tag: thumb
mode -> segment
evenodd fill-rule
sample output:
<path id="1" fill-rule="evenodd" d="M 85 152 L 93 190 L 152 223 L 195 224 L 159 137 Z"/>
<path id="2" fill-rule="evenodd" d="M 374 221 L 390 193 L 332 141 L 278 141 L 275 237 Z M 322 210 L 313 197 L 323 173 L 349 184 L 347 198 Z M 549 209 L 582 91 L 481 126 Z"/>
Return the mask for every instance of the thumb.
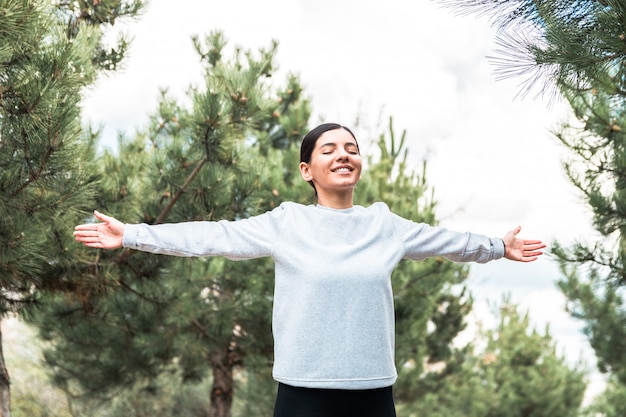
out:
<path id="1" fill-rule="evenodd" d="M 506 233 L 505 237 L 503 239 L 505 242 L 505 244 L 510 244 L 516 239 L 516 235 L 521 231 L 521 226 L 522 225 L 518 226 Z"/>
<path id="2" fill-rule="evenodd" d="M 103 214 L 96 210 L 94 210 L 94 216 L 99 220 L 103 222 L 108 223 L 112 220 L 112 218 L 108 216 Z"/>

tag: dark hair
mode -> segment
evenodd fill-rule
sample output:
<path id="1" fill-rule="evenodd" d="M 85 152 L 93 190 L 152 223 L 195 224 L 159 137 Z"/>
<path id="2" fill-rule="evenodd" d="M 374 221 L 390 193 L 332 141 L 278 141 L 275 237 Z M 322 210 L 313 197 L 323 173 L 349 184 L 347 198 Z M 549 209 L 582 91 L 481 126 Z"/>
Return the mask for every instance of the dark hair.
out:
<path id="1" fill-rule="evenodd" d="M 301 145 L 300 156 L 300 162 L 310 163 L 312 155 L 317 141 L 321 135 L 330 130 L 343 129 L 350 133 L 356 142 L 356 138 L 353 132 L 348 128 L 336 123 L 325 123 L 320 125 L 319 125 L 308 132 L 304 137 Z M 308 181 L 311 186 L 315 189 L 315 186 L 312 181 Z M 357 151 L 358 149 L 358 141 L 357 143 Z"/>
<path id="2" fill-rule="evenodd" d="M 318 126 L 308 132 L 304 137 L 301 145 L 300 156 L 300 162 L 304 162 L 309 163 L 316 143 L 319 137 L 324 133 L 331 130 L 343 129 L 349 132 L 356 141 L 356 138 L 353 132 L 348 128 L 339 124 L 335 123 L 326 123 Z M 357 144 L 357 150 L 358 148 L 358 142 Z"/>

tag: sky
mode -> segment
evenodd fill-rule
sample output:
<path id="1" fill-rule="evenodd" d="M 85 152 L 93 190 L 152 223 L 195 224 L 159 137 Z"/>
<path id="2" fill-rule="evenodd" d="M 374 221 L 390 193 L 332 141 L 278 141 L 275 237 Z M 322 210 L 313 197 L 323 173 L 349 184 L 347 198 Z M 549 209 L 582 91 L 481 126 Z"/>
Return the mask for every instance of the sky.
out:
<path id="1" fill-rule="evenodd" d="M 496 32 L 487 18 L 461 17 L 431 1 L 374 0 L 278 0 L 180 1 L 152 0 L 141 18 L 122 27 L 134 40 L 122 70 L 102 79 L 85 94 L 84 119 L 102 128 L 102 145 L 115 148 L 119 131 L 129 135 L 148 124 L 148 115 L 155 110 L 160 88 L 168 88 L 171 95 L 183 98 L 189 85 L 201 85 L 202 70 L 191 43 L 191 35 L 205 36 L 214 30 L 222 30 L 231 45 L 253 50 L 269 46 L 272 40 L 280 42 L 276 58 L 280 69 L 274 78 L 285 79 L 288 73 L 297 74 L 311 100 L 314 113 L 311 127 L 321 121 L 333 121 L 352 127 L 358 122 L 358 132 L 385 132 L 390 115 L 397 133 L 406 130 L 410 149 L 409 159 L 417 167 L 427 160 L 427 182 L 433 187 L 440 224 L 451 229 L 474 232 L 500 237 L 519 224 L 523 228 L 520 237 L 567 243 L 591 237 L 590 216 L 579 193 L 565 177 L 561 162 L 568 156 L 551 133 L 568 115 L 566 104 L 533 96 L 519 97 L 521 79 L 497 80 L 489 56 L 494 56 Z M 561 277 L 558 268 L 548 256 L 527 265 L 503 260 L 483 265 L 472 265 L 468 286 L 476 298 L 474 318 L 489 325 L 491 309 L 507 294 L 541 331 L 548 325 L 560 352 L 573 363 L 581 357 L 592 367 L 594 357 L 581 331 L 582 326 L 564 311 L 565 299 L 554 283 Z M 590 396 L 602 388 L 600 375 L 591 374 Z"/>

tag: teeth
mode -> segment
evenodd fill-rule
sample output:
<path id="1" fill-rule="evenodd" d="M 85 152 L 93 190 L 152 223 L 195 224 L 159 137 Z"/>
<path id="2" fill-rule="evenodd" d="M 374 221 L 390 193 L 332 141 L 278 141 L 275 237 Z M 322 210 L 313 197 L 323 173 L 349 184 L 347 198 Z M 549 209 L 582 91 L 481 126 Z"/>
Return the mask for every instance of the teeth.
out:
<path id="1" fill-rule="evenodd" d="M 339 168 L 334 172 L 350 172 L 350 169 L 346 168 Z"/>

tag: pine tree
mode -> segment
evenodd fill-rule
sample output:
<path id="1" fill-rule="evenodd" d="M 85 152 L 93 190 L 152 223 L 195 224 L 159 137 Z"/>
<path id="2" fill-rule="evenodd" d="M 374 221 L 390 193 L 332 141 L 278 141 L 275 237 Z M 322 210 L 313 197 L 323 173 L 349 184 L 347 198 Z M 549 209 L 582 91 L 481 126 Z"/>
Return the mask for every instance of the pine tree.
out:
<path id="1" fill-rule="evenodd" d="M 585 322 L 585 332 L 596 354 L 600 370 L 611 374 L 621 384 L 626 385 L 626 314 L 624 294 L 626 270 L 626 3 L 621 0 L 589 0 L 567 1 L 556 0 L 464 1 L 447 0 L 442 2 L 463 12 L 488 14 L 501 30 L 498 41 L 501 47 L 499 56 L 494 60 L 502 76 L 528 76 L 525 92 L 537 87 L 539 92 L 559 93 L 572 108 L 573 121 L 565 121 L 554 134 L 572 154 L 564 167 L 571 181 L 580 191 L 593 215 L 593 225 L 598 237 L 568 245 L 556 243 L 552 249 L 564 271 L 559 286 L 569 300 L 568 308 L 572 316 Z"/>
<path id="2" fill-rule="evenodd" d="M 48 363 L 57 370 L 55 380 L 73 396 L 88 398 L 103 397 L 121 389 L 142 385 L 145 392 L 155 392 L 159 375 L 167 371 L 184 382 L 198 381 L 211 374 L 210 407 L 205 416 L 230 416 L 234 393 L 235 372 L 245 363 L 267 368 L 272 351 L 270 318 L 273 287 L 273 266 L 268 259 L 234 262 L 221 258 L 193 259 L 159 256 L 124 250 L 101 252 L 80 248 L 77 256 L 85 261 L 75 281 L 100 283 L 100 289 L 89 294 L 72 292 L 54 299 L 37 319 L 45 338 L 55 341 L 55 349 L 47 353 Z M 273 87 L 270 76 L 274 73 L 275 43 L 254 53 L 236 47 L 231 60 L 224 58 L 227 41 L 221 33 L 214 32 L 202 40 L 195 38 L 195 46 L 205 66 L 205 85 L 191 89 L 192 108 L 184 107 L 164 94 L 151 121 L 151 129 L 129 140 L 123 139 L 117 153 L 106 151 L 97 159 L 102 170 L 97 207 L 125 221 L 153 223 L 201 220 L 237 220 L 274 208 L 289 176 L 281 162 L 305 133 L 309 115 L 308 104 L 296 77 L 290 75 L 283 87 Z"/>
<path id="3" fill-rule="evenodd" d="M 531 327 L 528 315 L 520 313 L 519 308 L 505 298 L 499 307 L 497 327 L 490 329 L 482 329 L 470 345 L 456 352 L 445 368 L 426 374 L 423 382 L 428 388 L 425 395 L 409 409 L 405 410 L 407 416 L 420 416 L 426 414 L 433 417 L 457 415 L 469 417 L 526 417 L 577 416 L 585 389 L 584 372 L 581 366 L 570 367 L 565 359 L 557 354 L 556 345 L 547 329 L 542 333 Z"/>
<path id="4" fill-rule="evenodd" d="M 614 377 L 610 377 L 607 386 L 604 391 L 595 398 L 592 404 L 583 410 L 580 416 L 587 417 L 596 417 L 600 416 L 605 417 L 621 417 L 624 413 L 623 407 L 626 402 L 626 386 Z"/>
<path id="5" fill-rule="evenodd" d="M 93 143 L 83 137 L 80 122 L 81 89 L 93 82 L 100 70 L 113 66 L 122 58 L 123 48 L 111 56 L 101 42 L 102 21 L 89 20 L 90 13 L 99 10 L 109 19 L 134 14 L 142 3 L 138 2 L 129 9 L 120 10 L 121 1 L 83 2 L 61 2 L 0 0 L 0 249 L 0 318 L 11 312 L 18 312 L 32 304 L 38 291 L 66 290 L 69 285 L 65 275 L 59 272 L 71 264 L 71 256 L 67 248 L 71 243 L 70 225 L 80 218 L 80 210 L 91 205 L 94 179 L 88 162 Z M 10 412 L 9 376 L 0 350 L 0 416 L 8 416 Z M 118 4 L 115 11 L 111 10 L 112 3 Z M 73 9 L 82 5 L 80 14 Z"/>

